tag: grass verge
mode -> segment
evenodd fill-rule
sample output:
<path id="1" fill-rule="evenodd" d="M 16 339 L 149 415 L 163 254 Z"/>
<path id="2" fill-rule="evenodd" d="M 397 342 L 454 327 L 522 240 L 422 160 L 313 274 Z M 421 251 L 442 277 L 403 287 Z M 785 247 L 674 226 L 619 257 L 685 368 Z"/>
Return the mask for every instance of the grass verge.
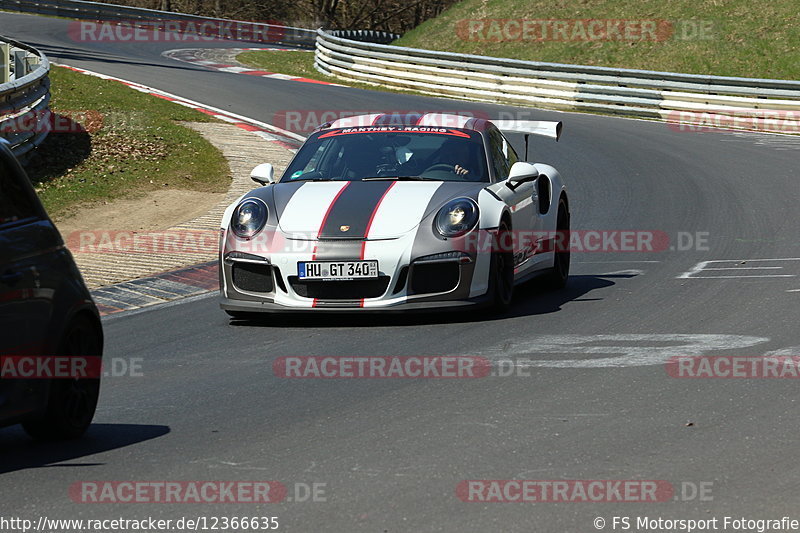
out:
<path id="1" fill-rule="evenodd" d="M 393 44 L 403 46 L 526 60 L 715 75 L 786 79 L 800 79 L 800 31 L 800 11 L 796 0 L 774 0 L 756 3 L 749 0 L 584 0 L 574 2 L 543 0 L 462 0 L 433 20 L 426 21 Z M 658 21 L 663 31 L 655 32 L 660 40 L 645 40 L 627 37 L 620 40 L 581 40 L 578 26 L 589 19 L 639 21 Z M 543 35 L 541 29 L 535 27 L 526 40 L 513 26 L 485 23 L 480 27 L 477 19 L 504 19 L 565 22 L 569 32 L 566 39 L 536 40 Z M 555 36 L 552 24 L 549 35 Z"/>
<path id="2" fill-rule="evenodd" d="M 206 122 L 214 119 L 196 111 L 131 89 L 117 82 L 97 78 L 54 66 L 51 71 L 52 110 L 56 115 L 56 128 L 38 150 L 27 166 L 28 173 L 41 199 L 51 216 L 61 218 L 68 216 L 81 207 L 160 189 L 184 189 L 208 192 L 225 192 L 230 184 L 229 168 L 221 152 L 198 133 L 182 125 L 180 121 Z"/>
<path id="3" fill-rule="evenodd" d="M 336 83 L 338 79 L 324 75 L 314 68 L 314 53 L 309 51 L 289 50 L 285 51 L 277 50 L 275 51 L 253 51 L 243 52 L 237 55 L 235 59 L 244 64 L 265 71 L 329 82 Z"/>

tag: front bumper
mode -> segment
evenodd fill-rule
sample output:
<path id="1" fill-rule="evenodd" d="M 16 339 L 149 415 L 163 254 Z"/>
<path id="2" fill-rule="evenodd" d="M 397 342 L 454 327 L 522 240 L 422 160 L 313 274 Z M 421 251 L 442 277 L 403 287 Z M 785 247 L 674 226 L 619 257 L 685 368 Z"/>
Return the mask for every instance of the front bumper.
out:
<path id="1" fill-rule="evenodd" d="M 305 241 L 282 239 L 281 249 L 255 254 L 241 252 L 245 247 L 235 241 L 226 243 L 220 258 L 221 307 L 225 310 L 247 312 L 277 312 L 310 311 L 314 312 L 405 311 L 479 306 L 487 302 L 489 254 L 457 252 L 448 240 L 420 243 L 413 233 L 399 238 L 365 241 Z M 375 280 L 331 281 L 304 281 L 297 278 L 297 262 L 314 260 L 337 261 L 357 260 L 361 258 L 378 260 L 379 278 Z"/>
<path id="2" fill-rule="evenodd" d="M 342 302 L 338 302 L 334 305 L 320 305 L 311 308 L 280 305 L 268 300 L 258 302 L 252 301 L 238 300 L 222 297 L 220 303 L 220 308 L 228 311 L 262 313 L 332 313 L 373 312 L 386 313 L 431 312 L 449 309 L 478 308 L 488 306 L 490 302 L 487 294 L 470 300 L 408 301 L 384 306 L 367 308 L 356 305 L 348 305 Z"/>

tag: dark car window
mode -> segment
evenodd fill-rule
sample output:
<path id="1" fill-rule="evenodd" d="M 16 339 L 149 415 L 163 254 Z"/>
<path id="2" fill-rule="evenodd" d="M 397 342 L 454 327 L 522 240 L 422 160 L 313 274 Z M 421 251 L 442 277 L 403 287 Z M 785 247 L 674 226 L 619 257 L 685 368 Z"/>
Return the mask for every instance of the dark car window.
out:
<path id="1" fill-rule="evenodd" d="M 447 181 L 489 181 L 482 138 L 478 132 L 453 128 L 411 127 L 366 127 L 323 131 L 313 136 L 306 142 L 285 172 L 280 181 L 312 179 L 357 181 L 366 178 L 400 176 L 420 176 L 427 179 Z M 466 173 L 454 172 L 456 165 L 466 169 Z"/>
<path id="2" fill-rule="evenodd" d="M 505 145 L 507 149 L 507 157 L 509 169 L 516 163 L 520 160 L 516 152 L 510 143 L 506 140 L 504 136 L 503 137 L 506 142 Z"/>
<path id="3" fill-rule="evenodd" d="M 18 174 L 18 170 L 5 159 L 5 157 L 0 157 L 0 225 L 12 223 L 22 219 L 38 216 L 38 211 L 29 194 L 26 188 L 25 177 Z"/>
<path id="4" fill-rule="evenodd" d="M 511 164 L 506 152 L 513 151 L 500 132 L 496 129 L 490 129 L 488 133 L 491 161 L 494 171 L 496 181 L 503 181 L 508 177 Z"/>

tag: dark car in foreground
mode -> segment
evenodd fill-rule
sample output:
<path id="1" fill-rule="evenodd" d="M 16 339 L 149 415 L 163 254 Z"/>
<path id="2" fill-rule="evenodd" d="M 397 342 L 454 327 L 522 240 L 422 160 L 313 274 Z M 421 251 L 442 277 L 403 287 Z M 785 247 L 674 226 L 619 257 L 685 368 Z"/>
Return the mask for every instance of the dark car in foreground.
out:
<path id="1" fill-rule="evenodd" d="M 93 419 L 99 393 L 103 334 L 98 311 L 72 257 L 61 236 L 40 202 L 24 171 L 5 142 L 0 140 L 0 427 L 21 423 L 30 436 L 47 439 L 74 438 L 83 434 Z"/>

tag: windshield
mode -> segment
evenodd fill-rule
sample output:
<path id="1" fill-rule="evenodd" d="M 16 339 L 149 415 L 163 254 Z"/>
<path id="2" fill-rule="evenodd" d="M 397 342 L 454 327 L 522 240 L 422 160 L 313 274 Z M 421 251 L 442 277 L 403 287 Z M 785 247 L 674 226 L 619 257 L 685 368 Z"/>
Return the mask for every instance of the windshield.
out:
<path id="1" fill-rule="evenodd" d="M 483 143 L 480 134 L 474 131 L 451 128 L 406 126 L 376 126 L 327 130 L 316 133 L 305 143 L 283 175 L 281 182 L 304 180 L 320 180 L 349 181 L 391 179 L 414 179 L 448 181 L 466 181 L 489 182 Z"/>

